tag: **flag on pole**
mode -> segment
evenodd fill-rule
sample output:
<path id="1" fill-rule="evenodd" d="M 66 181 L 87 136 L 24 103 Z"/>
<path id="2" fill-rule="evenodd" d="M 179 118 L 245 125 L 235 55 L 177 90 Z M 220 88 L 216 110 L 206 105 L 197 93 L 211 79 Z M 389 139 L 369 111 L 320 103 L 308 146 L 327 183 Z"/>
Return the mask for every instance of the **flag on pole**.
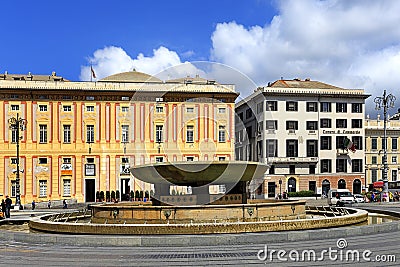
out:
<path id="1" fill-rule="evenodd" d="M 96 75 L 93 68 L 92 67 L 91 65 L 91 74 L 93 78 L 96 78 Z"/>
<path id="2" fill-rule="evenodd" d="M 353 152 L 353 153 L 356 152 L 356 148 L 354 144 L 350 139 L 346 137 L 344 141 L 344 148 Z"/>

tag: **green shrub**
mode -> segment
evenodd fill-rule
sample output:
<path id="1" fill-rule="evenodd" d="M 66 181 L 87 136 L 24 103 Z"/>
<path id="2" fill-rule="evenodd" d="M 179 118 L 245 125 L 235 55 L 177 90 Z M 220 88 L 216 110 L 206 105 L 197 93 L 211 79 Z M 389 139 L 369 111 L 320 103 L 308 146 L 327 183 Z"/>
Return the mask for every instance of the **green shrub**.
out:
<path id="1" fill-rule="evenodd" d="M 306 190 L 302 190 L 304 191 L 290 192 L 289 191 L 288 196 L 291 197 L 313 197 L 315 196 L 315 192 L 314 191 Z"/>

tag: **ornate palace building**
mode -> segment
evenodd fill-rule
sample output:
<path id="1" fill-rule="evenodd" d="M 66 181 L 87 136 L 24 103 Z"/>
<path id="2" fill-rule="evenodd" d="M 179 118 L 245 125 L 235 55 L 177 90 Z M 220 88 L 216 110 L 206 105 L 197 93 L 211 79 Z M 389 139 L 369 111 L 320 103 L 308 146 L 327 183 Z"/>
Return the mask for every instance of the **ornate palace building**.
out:
<path id="1" fill-rule="evenodd" d="M 24 75 L 4 73 L 0 75 L 0 168 L 0 195 L 16 196 L 16 175 L 17 169 L 16 144 L 19 137 L 19 165 L 21 202 L 41 201 L 67 199 L 75 199 L 79 202 L 91 202 L 96 200 L 96 191 L 118 191 L 122 199 L 135 190 L 152 191 L 151 185 L 140 181 L 131 176 L 128 169 L 133 166 L 159 162 L 234 160 L 234 102 L 238 95 L 233 85 L 223 85 L 211 80 L 194 77 L 163 81 L 155 77 L 139 72 L 133 71 L 112 75 L 96 82 L 73 82 L 56 75 Z M 10 119 L 18 117 L 26 120 L 27 124 L 18 131 L 11 127 Z"/>
<path id="2" fill-rule="evenodd" d="M 361 193 L 365 178 L 364 171 L 364 121 L 365 99 L 369 97 L 363 90 L 346 89 L 308 79 L 304 80 L 295 79 L 293 80 L 280 80 L 258 88 L 252 94 L 241 101 L 236 106 L 237 119 L 236 124 L 236 159 L 241 160 L 260 161 L 270 165 L 270 169 L 262 181 L 258 181 L 253 186 L 258 187 L 253 197 L 267 198 L 275 196 L 285 191 L 292 192 L 303 190 L 310 190 L 320 194 L 325 193 L 331 188 L 346 188 L 355 193 Z"/>

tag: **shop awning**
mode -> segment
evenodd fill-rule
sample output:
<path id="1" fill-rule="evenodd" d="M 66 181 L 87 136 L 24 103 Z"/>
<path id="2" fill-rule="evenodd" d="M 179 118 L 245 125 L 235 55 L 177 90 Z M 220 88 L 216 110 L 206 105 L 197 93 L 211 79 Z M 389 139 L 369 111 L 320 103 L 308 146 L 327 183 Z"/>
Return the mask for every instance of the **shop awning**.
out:
<path id="1" fill-rule="evenodd" d="M 378 182 L 374 182 L 373 185 L 374 188 L 382 188 L 383 186 L 383 181 L 376 181 Z"/>

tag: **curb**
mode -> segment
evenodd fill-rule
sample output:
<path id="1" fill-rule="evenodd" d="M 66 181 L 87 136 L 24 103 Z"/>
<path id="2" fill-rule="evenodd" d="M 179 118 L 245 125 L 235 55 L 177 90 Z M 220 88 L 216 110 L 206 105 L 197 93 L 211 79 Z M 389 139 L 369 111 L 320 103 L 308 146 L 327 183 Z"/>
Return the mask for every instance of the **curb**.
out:
<path id="1" fill-rule="evenodd" d="M 38 244 L 61 244 L 65 245 L 95 247 L 100 245 L 105 246 L 144 247 L 156 247 L 160 245 L 175 247 L 200 246 L 235 245 L 258 244 L 264 244 L 297 241 L 317 240 L 333 238 L 344 238 L 354 236 L 391 232 L 400 230 L 400 223 L 396 222 L 375 225 L 357 226 L 352 226 L 314 230 L 306 230 L 279 232 L 231 234 L 186 235 L 165 235 L 133 236 L 95 235 L 75 235 L 71 234 L 67 235 L 57 234 L 35 233 L 29 233 L 6 231 L 0 231 L 0 240 L 12 242 L 20 242 Z M 400 213 L 389 211 L 368 209 L 371 211 L 382 213 L 390 213 L 395 216 L 399 217 Z"/>

